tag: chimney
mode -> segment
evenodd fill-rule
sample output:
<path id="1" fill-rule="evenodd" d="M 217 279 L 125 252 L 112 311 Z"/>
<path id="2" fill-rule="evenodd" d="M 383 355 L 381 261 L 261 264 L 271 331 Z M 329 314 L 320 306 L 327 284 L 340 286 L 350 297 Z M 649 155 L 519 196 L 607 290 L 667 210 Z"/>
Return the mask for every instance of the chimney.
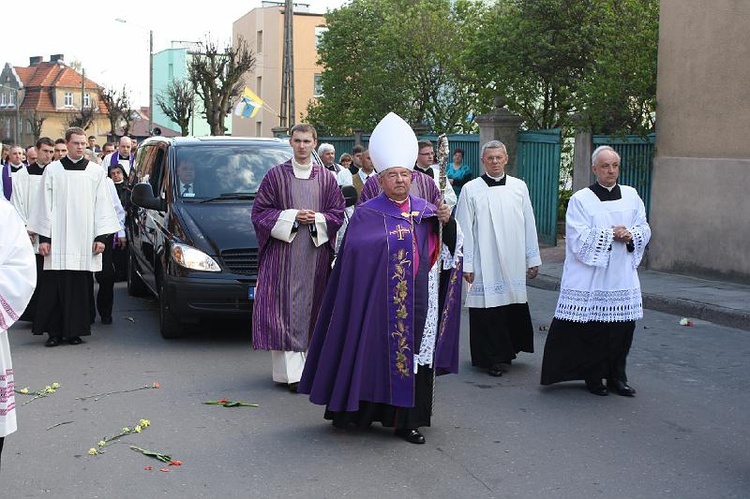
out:
<path id="1" fill-rule="evenodd" d="M 33 56 L 29 58 L 30 63 L 29 66 L 33 66 L 37 65 L 43 61 L 43 57 L 41 56 Z"/>
<path id="2" fill-rule="evenodd" d="M 57 62 L 64 62 L 64 54 L 52 54 L 50 57 L 50 62 L 54 63 Z"/>

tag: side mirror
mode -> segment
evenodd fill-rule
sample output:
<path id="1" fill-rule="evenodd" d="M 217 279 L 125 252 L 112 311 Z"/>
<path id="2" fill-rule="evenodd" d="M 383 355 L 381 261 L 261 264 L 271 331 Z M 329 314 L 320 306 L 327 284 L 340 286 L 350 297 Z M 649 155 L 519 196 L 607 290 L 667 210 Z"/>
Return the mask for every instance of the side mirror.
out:
<path id="1" fill-rule="evenodd" d="M 136 206 L 147 209 L 152 209 L 160 211 L 166 211 L 166 200 L 154 196 L 153 193 L 152 186 L 147 183 L 138 183 L 133 188 L 131 195 L 131 202 Z"/>
<path id="2" fill-rule="evenodd" d="M 356 189 L 352 185 L 341 186 L 341 192 L 345 199 L 346 207 L 354 206 L 358 199 L 358 195 Z"/>

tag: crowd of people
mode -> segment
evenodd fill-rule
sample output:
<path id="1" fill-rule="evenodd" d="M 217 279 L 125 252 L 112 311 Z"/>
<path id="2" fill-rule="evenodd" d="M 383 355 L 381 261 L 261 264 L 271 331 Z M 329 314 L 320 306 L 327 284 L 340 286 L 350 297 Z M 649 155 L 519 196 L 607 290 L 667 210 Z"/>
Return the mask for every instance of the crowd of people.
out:
<path id="1" fill-rule="evenodd" d="M 425 443 L 421 428 L 431 425 L 435 376 L 459 372 L 460 306 L 468 307 L 471 365 L 496 378 L 506 373 L 520 352 L 534 353 L 533 332 L 526 287 L 542 265 L 530 195 L 525 182 L 504 172 L 509 159 L 505 145 L 495 139 L 482 145 L 480 159 L 484 172 L 474 179 L 460 149 L 437 164 L 432 142 L 418 140 L 408 123 L 391 112 L 374 129 L 366 149 L 358 146 L 338 159 L 332 144 L 318 144 L 315 127 L 298 123 L 289 132 L 293 156 L 263 176 L 250 216 L 259 242 L 259 266 L 252 321 L 252 348 L 271 351 L 271 379 L 295 393 L 308 394 L 311 402 L 325 406 L 324 417 L 337 428 L 366 427 L 377 421 L 411 444 Z M 1 368 L 12 371 L 6 331 L 16 320 L 32 320 L 32 333 L 49 335 L 44 345 L 82 344 L 98 314 L 103 324 L 112 324 L 112 289 L 117 276 L 115 263 L 127 245 L 124 228 L 134 176 L 134 143 L 128 136 L 101 148 L 79 128 L 69 128 L 63 140 L 39 139 L 33 148 L 9 146 L 3 166 L 4 198 L 0 198 L 0 212 L 9 222 L 0 239 L 0 351 Z M 613 148 L 604 145 L 593 152 L 592 170 L 597 182 L 573 195 L 566 216 L 566 257 L 559 299 L 544 350 L 541 384 L 581 380 L 591 394 L 634 396 L 626 374 L 626 359 L 632 343 L 635 321 L 643 316 L 637 269 L 651 236 L 643 203 L 634 189 L 617 183 L 621 158 Z M 5 398 L 0 417 L 0 439 L 15 429 L 11 380 L 0 381 Z M 181 192 L 190 196 L 189 176 L 181 177 Z M 322 164 L 313 160 L 316 147 Z M 94 275 L 100 287 L 94 296 Z"/>

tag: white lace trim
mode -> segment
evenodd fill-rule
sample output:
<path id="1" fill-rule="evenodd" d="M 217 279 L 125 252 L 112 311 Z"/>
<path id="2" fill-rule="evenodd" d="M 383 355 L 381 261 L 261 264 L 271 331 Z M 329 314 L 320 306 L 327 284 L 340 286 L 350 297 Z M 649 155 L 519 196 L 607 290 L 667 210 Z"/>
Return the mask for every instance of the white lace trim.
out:
<path id="1" fill-rule="evenodd" d="M 525 292 L 526 288 L 526 278 L 525 278 L 508 281 L 502 280 L 487 285 L 483 282 L 475 282 L 471 287 L 470 293 L 473 295 L 505 295 L 512 292 L 522 291 Z"/>
<path id="2" fill-rule="evenodd" d="M 633 239 L 634 246 L 634 250 L 632 254 L 632 263 L 633 268 L 637 268 L 640 264 L 642 260 L 645 251 L 646 241 L 642 229 L 634 227 L 629 229 Z"/>
<path id="3" fill-rule="evenodd" d="M 442 270 L 448 270 L 456 267 L 463 256 L 462 249 L 463 248 L 464 236 L 459 224 L 456 222 L 457 231 L 455 249 L 455 254 L 451 254 L 447 245 L 442 244 L 441 253 L 441 257 L 443 264 Z"/>
<path id="4" fill-rule="evenodd" d="M 598 321 L 603 322 L 619 322 L 636 320 L 643 317 L 642 299 L 640 287 L 632 289 L 609 291 L 590 291 L 570 289 L 561 289 L 555 313 L 555 318 L 578 322 Z"/>
<path id="5" fill-rule="evenodd" d="M 439 272 L 438 265 L 434 265 L 429 273 L 428 284 L 428 308 L 419 353 L 414 355 L 414 373 L 416 373 L 419 365 L 432 367 L 433 359 L 438 323 L 438 304 L 439 282 Z"/>
<path id="6" fill-rule="evenodd" d="M 577 255 L 579 260 L 585 264 L 597 267 L 607 267 L 610 256 L 610 248 L 614 238 L 614 234 L 611 228 L 593 228 L 586 231 L 587 232 L 583 238 L 583 243 Z"/>

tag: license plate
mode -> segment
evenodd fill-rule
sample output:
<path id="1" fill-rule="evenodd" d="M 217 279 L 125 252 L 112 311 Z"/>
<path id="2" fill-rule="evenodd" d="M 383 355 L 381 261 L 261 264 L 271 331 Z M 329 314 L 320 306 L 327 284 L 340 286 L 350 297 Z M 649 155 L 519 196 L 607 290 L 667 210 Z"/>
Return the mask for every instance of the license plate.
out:
<path id="1" fill-rule="evenodd" d="M 248 297 L 250 301 L 254 300 L 255 296 L 255 287 L 253 286 L 251 286 L 248 291 Z"/>

